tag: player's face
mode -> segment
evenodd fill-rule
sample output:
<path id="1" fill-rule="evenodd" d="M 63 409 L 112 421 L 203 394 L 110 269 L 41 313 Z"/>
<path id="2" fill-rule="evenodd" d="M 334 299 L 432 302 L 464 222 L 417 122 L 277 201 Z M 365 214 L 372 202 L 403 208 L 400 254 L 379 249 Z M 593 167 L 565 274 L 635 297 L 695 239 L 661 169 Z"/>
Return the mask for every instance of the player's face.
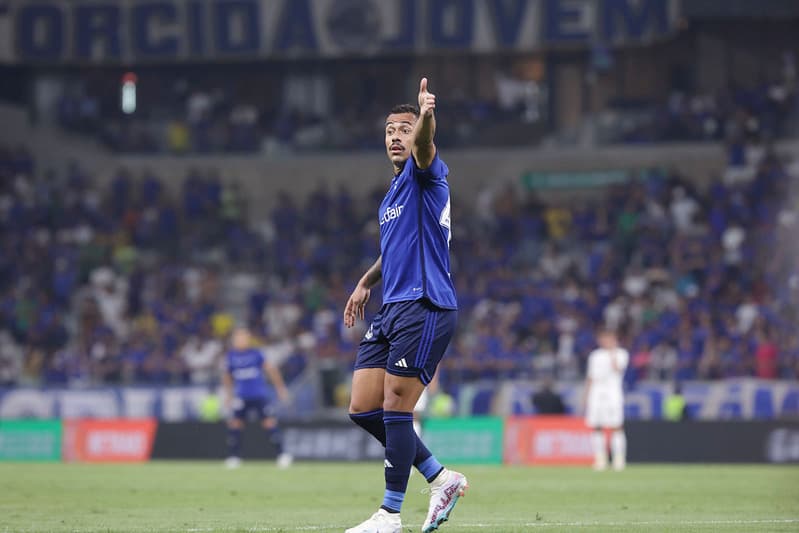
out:
<path id="1" fill-rule="evenodd" d="M 617 338 L 614 334 L 610 333 L 602 333 L 599 337 L 598 341 L 601 348 L 606 349 L 613 349 L 617 348 L 618 344 Z"/>
<path id="2" fill-rule="evenodd" d="M 389 159 L 395 164 L 399 163 L 403 163 L 410 157 L 413 138 L 413 129 L 418 117 L 411 113 L 398 113 L 387 116 L 385 132 L 385 143 Z"/>
<path id="3" fill-rule="evenodd" d="M 232 338 L 232 342 L 234 349 L 238 350 L 242 350 L 246 349 L 250 347 L 250 335 L 247 330 L 242 328 L 237 328 L 233 333 Z"/>

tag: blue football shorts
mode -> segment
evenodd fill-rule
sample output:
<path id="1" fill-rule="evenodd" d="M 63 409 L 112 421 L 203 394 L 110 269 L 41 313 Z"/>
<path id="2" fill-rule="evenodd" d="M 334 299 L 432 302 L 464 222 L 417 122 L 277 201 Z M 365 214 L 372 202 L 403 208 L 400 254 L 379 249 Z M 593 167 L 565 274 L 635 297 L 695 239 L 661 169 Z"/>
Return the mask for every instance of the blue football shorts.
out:
<path id="1" fill-rule="evenodd" d="M 255 398 L 235 398 L 233 401 L 233 417 L 240 420 L 244 421 L 250 416 L 260 419 L 271 418 L 275 416 L 274 410 L 267 397 L 257 397 Z"/>
<path id="2" fill-rule="evenodd" d="M 360 343 L 356 359 L 355 370 L 363 368 L 384 368 L 388 373 L 399 376 L 418 377 L 426 386 L 431 381 L 453 335 L 457 319 L 457 311 L 439 308 L 424 298 L 416 301 L 407 301 L 384 304 L 373 319 L 369 328 Z"/>

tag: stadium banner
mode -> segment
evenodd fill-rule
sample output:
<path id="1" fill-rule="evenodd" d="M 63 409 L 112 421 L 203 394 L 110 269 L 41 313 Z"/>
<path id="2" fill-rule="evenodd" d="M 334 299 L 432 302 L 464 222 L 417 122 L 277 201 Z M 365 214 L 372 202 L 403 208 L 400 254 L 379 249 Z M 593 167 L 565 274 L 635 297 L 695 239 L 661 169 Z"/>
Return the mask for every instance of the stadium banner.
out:
<path id="1" fill-rule="evenodd" d="M 0 461 L 35 461 L 56 462 L 61 460 L 62 432 L 62 424 L 60 420 L 0 420 Z"/>
<path id="2" fill-rule="evenodd" d="M 499 417 L 472 417 L 466 418 L 430 419 L 424 422 L 424 442 L 440 461 L 451 463 L 474 464 L 501 464 L 503 452 L 503 436 L 504 420 Z"/>
<path id="3" fill-rule="evenodd" d="M 636 421 L 625 424 L 628 443 L 628 461 L 633 462 L 759 463 L 773 463 L 778 464 L 799 463 L 799 421 L 785 422 L 754 421 L 716 422 L 652 422 Z"/>
<path id="4" fill-rule="evenodd" d="M 0 7 L 0 62 L 79 63 L 105 64 L 312 57 L 319 58 L 378 56 L 408 53 L 530 51 L 551 47 L 591 47 L 594 43 L 617 45 L 645 43 L 665 39 L 676 32 L 680 6 L 678 0 L 394 0 L 151 0 L 5 0 Z"/>
<path id="5" fill-rule="evenodd" d="M 425 440 L 436 455 L 445 462 L 497 464 L 498 460 L 492 453 L 497 442 L 502 443 L 502 460 L 509 464 L 543 465 L 548 464 L 589 465 L 593 459 L 590 442 L 590 432 L 579 418 L 551 416 L 523 416 L 504 419 L 504 435 L 494 433 L 503 423 L 502 419 L 492 417 L 428 421 L 425 425 Z M 628 438 L 628 461 L 639 463 L 662 462 L 737 462 L 786 464 L 799 462 L 799 421 L 787 422 L 754 421 L 688 422 L 632 421 L 624 425 Z M 285 438 L 285 449 L 298 459 L 310 461 L 382 461 L 384 448 L 362 429 L 343 419 L 321 419 L 317 420 L 284 420 L 281 424 Z M 151 459 L 199 459 L 222 460 L 226 453 L 226 429 L 223 423 L 182 422 L 178 423 L 158 423 Z M 274 448 L 258 424 L 252 423 L 245 427 L 242 443 L 242 457 L 246 460 L 272 460 L 276 455 Z M 458 434 L 472 440 L 472 444 L 465 446 L 455 440 Z M 476 438 L 477 431 L 489 433 L 491 437 Z M 454 453 L 445 446 L 456 447 Z"/>
<path id="6" fill-rule="evenodd" d="M 160 422 L 157 428 L 153 446 L 152 459 L 221 459 L 225 457 L 227 436 L 225 424 L 220 422 L 207 423 L 203 422 Z M 242 433 L 242 456 L 246 459 L 273 459 L 277 455 L 270 441 L 265 437 L 263 429 L 256 424 L 252 423 L 246 425 Z"/>
<path id="7" fill-rule="evenodd" d="M 98 418 L 154 418 L 167 421 L 195 420 L 200 418 L 201 405 L 209 393 L 207 387 L 197 386 L 177 386 L 173 387 L 106 387 L 73 389 L 20 387 L 14 388 L 0 388 L 0 419 L 32 418 L 41 419 Z"/>
<path id="8" fill-rule="evenodd" d="M 288 420 L 281 421 L 285 451 L 292 454 L 295 459 L 313 461 L 349 461 L 380 460 L 384 459 L 384 448 L 377 440 L 347 419 Z M 183 422 L 179 423 L 160 423 L 156 434 L 152 457 L 156 459 L 223 459 L 226 452 L 226 426 L 222 423 Z M 242 444 L 242 459 L 274 459 L 277 453 L 259 424 L 252 423 L 247 425 L 243 433 Z"/>
<path id="9" fill-rule="evenodd" d="M 697 381 L 682 382 L 682 390 L 689 416 L 695 420 L 763 420 L 799 418 L 799 381 L 762 380 L 750 378 L 742 378 L 709 382 Z M 535 381 L 521 380 L 498 383 L 492 381 L 479 382 L 460 386 L 457 395 L 457 414 L 464 417 L 473 414 L 492 414 L 501 416 L 533 414 L 532 396 L 539 386 Z M 671 394 L 672 384 L 665 382 L 642 381 L 625 387 L 625 419 L 630 420 L 662 420 L 664 400 Z M 570 413 L 578 413 L 582 392 L 582 383 L 563 383 L 555 386 Z"/>
<path id="10" fill-rule="evenodd" d="M 150 460 L 157 423 L 156 419 L 110 419 L 104 420 L 78 419 L 64 421 L 63 457 L 66 462 L 142 462 Z"/>
<path id="11" fill-rule="evenodd" d="M 383 460 L 385 453 L 383 446 L 372 436 L 349 420 L 345 420 L 288 422 L 283 425 L 284 443 L 284 449 L 297 459 L 306 460 L 329 460 L 344 461 Z"/>
<path id="12" fill-rule="evenodd" d="M 580 417 L 556 416 L 517 416 L 508 418 L 505 425 L 504 462 L 508 464 L 549 465 L 576 465 L 591 464 L 593 457 L 590 438 L 591 432 Z"/>

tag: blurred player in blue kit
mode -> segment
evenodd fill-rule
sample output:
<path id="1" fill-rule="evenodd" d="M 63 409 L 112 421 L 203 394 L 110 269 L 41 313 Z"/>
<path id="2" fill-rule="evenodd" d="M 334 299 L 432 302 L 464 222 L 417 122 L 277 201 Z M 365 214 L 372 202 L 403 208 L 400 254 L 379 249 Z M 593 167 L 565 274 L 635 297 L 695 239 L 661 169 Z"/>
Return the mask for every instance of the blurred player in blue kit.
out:
<path id="1" fill-rule="evenodd" d="M 383 307 L 373 319 L 359 347 L 353 376 L 350 418 L 381 442 L 386 448 L 384 464 L 385 490 L 382 505 L 373 516 L 345 532 L 350 533 L 401 533 L 400 511 L 407 487 L 411 466 L 415 466 L 430 484 L 430 503 L 422 531 L 427 533 L 437 529 L 445 521 L 468 486 L 465 476 L 443 467 L 414 432 L 413 411 L 420 396 L 432 379 L 454 332 L 457 315 L 456 295 L 450 275 L 450 197 L 447 179 L 449 170 L 439 156 L 433 141 L 436 125 L 434 114 L 435 96 L 428 91 L 426 78 L 421 79 L 418 96 L 418 107 L 406 104 L 393 107 L 385 122 L 385 146 L 393 168 L 393 178 L 378 211 L 381 255 L 362 277 L 347 302 L 344 313 L 344 326 L 353 327 L 357 318 L 363 319 L 371 288 L 383 280 Z"/>
<path id="2" fill-rule="evenodd" d="M 270 399 L 270 391 L 264 377 L 268 376 L 281 401 L 288 401 L 289 394 L 279 370 L 265 359 L 261 351 L 252 345 L 252 339 L 248 329 L 240 327 L 233 331 L 231 341 L 232 346 L 227 354 L 223 376 L 223 382 L 225 393 L 225 403 L 229 414 L 228 421 L 228 457 L 225 464 L 229 468 L 238 468 L 241 463 L 240 454 L 243 428 L 247 417 L 251 413 L 260 418 L 262 426 L 271 442 L 278 452 L 277 465 L 282 468 L 288 467 L 292 462 L 292 456 L 283 450 L 282 438 Z"/>

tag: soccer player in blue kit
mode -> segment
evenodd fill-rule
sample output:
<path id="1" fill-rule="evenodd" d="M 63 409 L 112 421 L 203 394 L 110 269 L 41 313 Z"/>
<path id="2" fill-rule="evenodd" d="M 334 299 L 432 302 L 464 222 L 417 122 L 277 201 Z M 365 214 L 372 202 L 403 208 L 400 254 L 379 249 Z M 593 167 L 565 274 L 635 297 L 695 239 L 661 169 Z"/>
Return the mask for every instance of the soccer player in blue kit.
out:
<path id="1" fill-rule="evenodd" d="M 468 486 L 465 476 L 442 466 L 413 431 L 413 410 L 422 392 L 433 376 L 454 332 L 457 313 L 456 295 L 450 275 L 450 200 L 447 167 L 438 155 L 433 140 L 436 124 L 434 114 L 435 96 L 427 90 L 428 78 L 421 78 L 417 107 L 405 104 L 392 109 L 385 122 L 385 145 L 394 169 L 394 176 L 378 212 L 381 255 L 362 277 L 348 300 L 344 313 L 344 325 L 352 328 L 357 317 L 362 319 L 371 288 L 383 279 L 383 306 L 374 318 L 359 347 L 353 376 L 350 418 L 385 445 L 385 491 L 382 505 L 374 515 L 345 533 L 398 533 L 402 531 L 400 512 L 407 486 L 411 465 L 415 466 L 430 484 L 431 497 L 427 517 L 422 527 L 424 533 L 435 530 L 444 522 Z"/>
<path id="2" fill-rule="evenodd" d="M 247 416 L 251 412 L 260 418 L 262 426 L 278 453 L 277 465 L 282 468 L 288 467 L 292 462 L 292 456 L 283 450 L 282 438 L 269 399 L 270 394 L 265 379 L 265 373 L 274 386 L 280 399 L 285 402 L 289 396 L 280 371 L 265 358 L 260 350 L 252 346 L 252 340 L 249 330 L 243 327 L 237 327 L 231 335 L 232 347 L 227 354 L 225 371 L 223 375 L 223 383 L 225 391 L 225 403 L 232 415 L 228 420 L 228 457 L 225 464 L 229 468 L 237 468 L 241 465 L 240 454 L 242 432 Z"/>

